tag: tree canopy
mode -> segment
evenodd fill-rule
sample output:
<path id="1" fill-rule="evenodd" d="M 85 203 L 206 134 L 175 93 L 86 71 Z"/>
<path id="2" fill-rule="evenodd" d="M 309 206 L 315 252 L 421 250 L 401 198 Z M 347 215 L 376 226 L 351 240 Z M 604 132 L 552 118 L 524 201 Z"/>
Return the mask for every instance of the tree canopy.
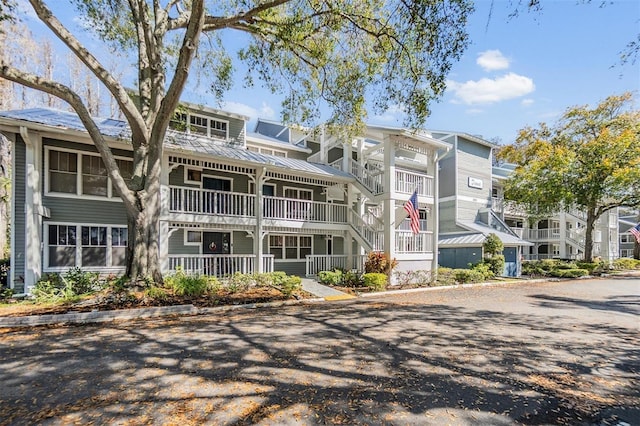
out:
<path id="1" fill-rule="evenodd" d="M 503 159 L 517 166 L 505 185 L 505 198 L 522 204 L 530 215 L 537 217 L 545 216 L 576 207 L 586 212 L 587 220 L 585 258 L 592 259 L 592 231 L 596 220 L 606 212 L 617 207 L 637 208 L 640 204 L 640 111 L 632 109 L 632 94 L 627 93 L 608 97 L 593 109 L 588 106 L 578 106 L 568 109 L 559 121 L 550 126 L 542 122 L 538 128 L 526 128 L 521 130 L 516 142 L 502 149 L 499 155 Z"/>
<path id="2" fill-rule="evenodd" d="M 100 153 L 114 187 L 123 200 L 129 223 L 129 252 L 127 273 L 134 280 L 142 280 L 149 276 L 158 281 L 162 279 L 159 268 L 159 184 L 164 135 L 190 74 L 206 73 L 213 93 L 219 96 L 229 88 L 234 75 L 233 62 L 222 35 L 230 32 L 245 35 L 248 43 L 238 54 L 250 70 L 245 82 L 251 85 L 256 77 L 273 92 L 284 93 L 283 114 L 285 120 L 306 123 L 316 118 L 321 107 L 327 105 L 331 111 L 330 122 L 357 128 L 364 122 L 367 101 L 379 112 L 396 105 L 406 111 L 406 126 L 419 127 L 429 114 L 429 105 L 444 93 L 446 75 L 467 46 L 466 20 L 472 9 L 472 0 L 229 0 L 225 1 L 181 0 L 71 0 L 86 28 L 109 46 L 134 55 L 137 74 L 135 91 L 131 92 L 98 58 L 105 46 L 89 50 L 95 43 L 85 43 L 54 15 L 44 0 L 29 0 L 35 14 L 48 28 L 98 79 L 113 98 L 129 126 L 134 163 L 132 180 L 125 182 L 109 146 L 91 117 L 88 101 L 69 85 L 17 66 L 6 59 L 0 59 L 0 77 L 55 96 L 67 102 L 79 116 Z M 2 13 L 13 15 L 12 0 L 1 0 Z"/>

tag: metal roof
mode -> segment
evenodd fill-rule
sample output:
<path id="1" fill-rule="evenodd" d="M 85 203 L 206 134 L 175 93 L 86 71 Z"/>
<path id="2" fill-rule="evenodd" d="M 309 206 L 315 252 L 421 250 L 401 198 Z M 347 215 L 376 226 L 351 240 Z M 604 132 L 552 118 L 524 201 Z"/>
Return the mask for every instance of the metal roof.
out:
<path id="1" fill-rule="evenodd" d="M 165 141 L 165 147 L 171 150 L 193 154 L 217 157 L 221 159 L 229 159 L 261 165 L 308 173 L 327 178 L 354 179 L 351 174 L 336 169 L 328 165 L 308 162 L 304 160 L 285 158 L 248 151 L 244 146 L 230 147 L 208 138 L 189 135 L 179 132 L 168 132 Z M 0 112 L 0 118 L 4 118 L 35 123 L 62 130 L 69 130 L 87 132 L 76 113 L 46 108 L 34 108 L 30 109 Z M 129 130 L 126 121 L 108 118 L 93 118 L 102 135 L 119 139 L 128 138 Z"/>
<path id="2" fill-rule="evenodd" d="M 483 224 L 472 222 L 461 222 L 457 224 L 473 232 L 463 234 L 459 233 L 450 235 L 441 235 L 438 241 L 438 245 L 443 247 L 460 246 L 473 246 L 482 245 L 489 234 L 492 233 L 499 237 L 505 246 L 531 246 L 534 244 L 516 236 L 503 232 L 497 230 Z"/>

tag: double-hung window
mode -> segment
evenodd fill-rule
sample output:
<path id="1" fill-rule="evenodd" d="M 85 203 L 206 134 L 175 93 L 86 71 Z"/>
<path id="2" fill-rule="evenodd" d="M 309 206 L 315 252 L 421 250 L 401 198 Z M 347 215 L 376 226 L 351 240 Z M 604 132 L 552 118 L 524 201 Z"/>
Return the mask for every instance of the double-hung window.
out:
<path id="1" fill-rule="evenodd" d="M 83 196 L 118 199 L 118 195 L 110 181 L 106 167 L 98 154 L 77 152 L 47 148 L 47 195 L 59 194 L 67 196 Z M 128 185 L 133 175 L 133 161 L 116 157 L 116 162 L 123 178 Z"/>
<path id="2" fill-rule="evenodd" d="M 77 186 L 77 178 L 78 172 L 77 168 L 78 158 L 78 154 L 70 152 L 58 151 L 50 150 L 48 159 L 49 169 L 49 192 L 55 192 L 76 194 L 78 189 Z"/>
<path id="3" fill-rule="evenodd" d="M 300 260 L 304 260 L 306 255 L 312 255 L 312 237 L 307 235 L 270 235 L 269 242 L 270 254 L 274 255 L 274 259 Z"/>
<path id="4" fill-rule="evenodd" d="M 59 270 L 59 268 L 79 267 L 96 269 L 111 268 L 121 268 L 125 266 L 126 252 L 128 241 L 127 228 L 122 226 L 83 224 L 48 224 L 45 229 L 48 233 L 48 260 L 45 268 L 52 270 Z"/>

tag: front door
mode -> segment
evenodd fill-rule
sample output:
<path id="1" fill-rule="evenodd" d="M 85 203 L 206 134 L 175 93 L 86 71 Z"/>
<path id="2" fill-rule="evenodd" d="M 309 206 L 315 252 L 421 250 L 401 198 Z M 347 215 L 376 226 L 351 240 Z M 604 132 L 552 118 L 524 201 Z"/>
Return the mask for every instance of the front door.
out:
<path id="1" fill-rule="evenodd" d="M 518 251 L 516 247 L 504 247 L 503 254 L 505 258 L 505 264 L 504 275 L 511 277 L 516 277 L 518 272 L 518 267 L 517 263 L 518 259 L 517 254 Z"/>
<path id="2" fill-rule="evenodd" d="M 230 233 L 212 232 L 204 232 L 202 240 L 203 240 L 203 254 L 230 254 Z"/>

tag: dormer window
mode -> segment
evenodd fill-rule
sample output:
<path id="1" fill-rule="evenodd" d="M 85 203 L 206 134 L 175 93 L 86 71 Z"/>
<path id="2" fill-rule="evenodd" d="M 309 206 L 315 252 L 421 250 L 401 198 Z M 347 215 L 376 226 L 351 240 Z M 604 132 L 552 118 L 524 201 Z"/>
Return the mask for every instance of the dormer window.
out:
<path id="1" fill-rule="evenodd" d="M 169 125 L 172 129 L 196 135 L 201 135 L 206 137 L 222 139 L 228 139 L 228 122 L 210 117 L 189 113 L 177 112 L 174 116 Z"/>

